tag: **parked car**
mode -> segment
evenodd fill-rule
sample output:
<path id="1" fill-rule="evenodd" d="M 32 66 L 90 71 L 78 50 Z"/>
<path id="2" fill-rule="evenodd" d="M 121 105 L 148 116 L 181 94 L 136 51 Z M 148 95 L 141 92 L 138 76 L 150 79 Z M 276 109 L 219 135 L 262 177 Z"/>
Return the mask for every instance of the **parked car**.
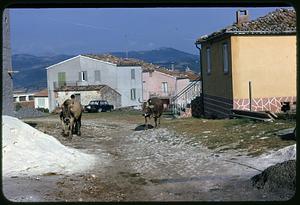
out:
<path id="1" fill-rule="evenodd" d="M 84 111 L 87 112 L 101 112 L 112 111 L 114 108 L 114 106 L 109 104 L 106 100 L 94 100 L 90 101 L 88 105 L 84 106 Z"/>

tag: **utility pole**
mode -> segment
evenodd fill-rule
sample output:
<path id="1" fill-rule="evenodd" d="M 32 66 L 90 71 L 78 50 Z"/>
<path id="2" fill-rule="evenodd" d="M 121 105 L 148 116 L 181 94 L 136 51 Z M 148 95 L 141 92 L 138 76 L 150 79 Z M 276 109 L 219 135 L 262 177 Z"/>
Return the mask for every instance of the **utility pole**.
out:
<path id="1" fill-rule="evenodd" d="M 249 108 L 251 112 L 252 110 L 252 88 L 251 81 L 249 81 Z"/>

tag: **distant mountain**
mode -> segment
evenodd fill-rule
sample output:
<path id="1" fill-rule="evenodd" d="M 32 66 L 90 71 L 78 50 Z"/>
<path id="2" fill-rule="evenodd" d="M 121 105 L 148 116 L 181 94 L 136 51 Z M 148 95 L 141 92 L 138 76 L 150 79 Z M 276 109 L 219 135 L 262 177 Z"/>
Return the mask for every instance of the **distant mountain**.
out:
<path id="1" fill-rule="evenodd" d="M 199 63 L 199 56 L 188 53 L 171 48 L 161 48 L 156 50 L 142 51 L 117 52 L 113 52 L 109 54 L 111 54 L 120 57 L 127 58 L 125 57 L 140 59 L 150 63 L 157 64 L 164 67 L 168 68 L 172 68 L 172 63 L 174 67 L 174 69 L 182 70 L 182 71 L 186 69 L 187 67 L 194 71 L 198 73 L 200 72 Z"/>
<path id="2" fill-rule="evenodd" d="M 42 56 L 37 56 L 25 54 L 17 54 L 12 56 L 12 63 L 14 71 L 19 71 L 19 73 L 14 74 L 13 77 L 14 89 L 26 89 L 30 91 L 39 90 L 47 87 L 47 74 L 45 68 L 49 66 L 60 62 L 75 56 L 71 55 Z M 199 73 L 199 56 L 191 54 L 171 48 L 161 48 L 156 50 L 142 51 L 129 51 L 128 53 L 124 52 L 115 52 L 109 53 L 118 57 L 127 58 L 125 57 L 139 59 L 150 63 L 157 64 L 164 67 L 168 68 L 172 68 L 173 64 L 174 69 L 183 70 L 189 68 Z"/>
<path id="3" fill-rule="evenodd" d="M 49 66 L 70 58 L 74 56 L 68 55 L 46 56 L 41 56 L 39 57 L 31 55 L 25 54 L 17 54 L 12 56 L 12 65 L 14 70 L 19 72 L 13 75 L 13 83 L 14 89 L 27 89 L 30 91 L 39 90 L 47 87 L 47 73 L 45 68 Z"/>

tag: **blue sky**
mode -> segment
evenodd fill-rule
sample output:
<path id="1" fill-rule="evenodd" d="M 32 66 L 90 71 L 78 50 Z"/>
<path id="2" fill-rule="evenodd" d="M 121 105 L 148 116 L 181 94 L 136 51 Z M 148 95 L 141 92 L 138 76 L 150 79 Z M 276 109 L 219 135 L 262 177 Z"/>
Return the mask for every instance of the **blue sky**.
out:
<path id="1" fill-rule="evenodd" d="M 248 9 L 251 20 L 267 14 L 267 13 L 276 9 L 275 7 L 261 8 L 240 8 L 139 8 L 135 9 L 131 8 L 110 8 L 102 9 L 98 8 L 84 9 L 10 9 L 11 33 L 11 39 L 12 53 L 15 54 L 25 53 L 40 56 L 45 55 L 68 54 L 95 53 L 101 53 L 117 51 L 136 51 L 157 49 L 163 47 L 170 47 L 190 53 L 198 54 L 198 50 L 195 47 L 194 43 L 197 38 L 203 35 L 208 34 L 232 24 L 235 20 L 235 12 L 239 9 Z"/>

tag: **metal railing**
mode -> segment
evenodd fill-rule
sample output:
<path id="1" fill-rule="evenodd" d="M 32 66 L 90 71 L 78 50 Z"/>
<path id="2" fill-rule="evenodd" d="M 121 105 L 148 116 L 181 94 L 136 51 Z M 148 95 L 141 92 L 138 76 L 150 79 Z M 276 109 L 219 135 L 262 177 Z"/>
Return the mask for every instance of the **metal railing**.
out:
<path id="1" fill-rule="evenodd" d="M 83 81 L 68 81 L 60 82 L 54 81 L 53 84 L 54 89 L 59 89 L 70 86 L 75 86 L 90 85 L 95 85 L 90 83 L 91 82 Z"/>
<path id="2" fill-rule="evenodd" d="M 175 115 L 186 109 L 191 103 L 191 101 L 201 94 L 201 78 L 199 77 L 194 81 L 192 82 L 183 89 L 176 95 L 171 99 L 171 101 L 173 113 Z"/>

